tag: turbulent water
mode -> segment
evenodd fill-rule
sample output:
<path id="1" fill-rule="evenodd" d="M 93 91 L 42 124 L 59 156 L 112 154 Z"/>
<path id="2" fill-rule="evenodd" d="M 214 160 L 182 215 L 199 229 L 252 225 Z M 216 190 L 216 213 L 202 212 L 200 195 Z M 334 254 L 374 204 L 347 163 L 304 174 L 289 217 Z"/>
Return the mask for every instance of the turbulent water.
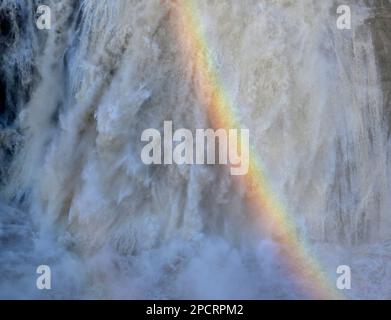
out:
<path id="1" fill-rule="evenodd" d="M 300 281 L 281 261 L 277 244 L 253 226 L 253 217 L 228 171 L 223 166 L 146 166 L 140 161 L 141 133 L 146 128 L 162 128 L 164 120 L 172 120 L 176 128 L 209 128 L 210 124 L 201 101 L 197 99 L 191 74 L 193 62 L 182 57 L 175 22 L 176 1 L 144 0 L 68 0 L 46 1 L 52 10 L 52 30 L 38 30 L 34 23 L 37 1 L 0 0 L 0 94 L 1 100 L 0 143 L 1 179 L 0 232 L 0 298 L 308 298 L 296 285 Z M 339 30 L 336 26 L 336 5 L 333 1 L 283 0 L 207 1 L 195 1 L 214 64 L 239 122 L 250 131 L 250 142 L 263 164 L 273 190 L 296 223 L 299 234 L 335 283 L 337 265 L 350 265 L 352 272 L 352 289 L 343 293 L 349 298 L 391 298 L 391 255 L 390 174 L 388 125 L 372 32 L 367 23 L 374 13 L 365 1 L 348 1 L 353 13 L 353 30 Z M 36 267 L 42 263 L 52 268 L 52 290 L 36 290 Z"/>

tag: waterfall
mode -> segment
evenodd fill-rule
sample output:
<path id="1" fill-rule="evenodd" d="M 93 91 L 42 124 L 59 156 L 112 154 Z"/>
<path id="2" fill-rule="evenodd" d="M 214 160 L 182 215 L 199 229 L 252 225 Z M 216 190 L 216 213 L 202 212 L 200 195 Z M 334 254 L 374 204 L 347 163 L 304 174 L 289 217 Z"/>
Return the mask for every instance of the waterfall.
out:
<path id="1" fill-rule="evenodd" d="M 52 25 L 50 30 L 38 30 L 35 25 L 37 1 L 2 0 L 0 4 L 0 162 L 0 297 L 5 298 L 275 298 L 300 298 L 308 297 L 297 289 L 298 278 L 281 262 L 278 243 L 254 226 L 254 214 L 247 208 L 245 198 L 224 166 L 144 165 L 141 160 L 141 133 L 149 127 L 162 131 L 164 120 L 171 120 L 176 128 L 210 128 L 209 119 L 195 91 L 191 61 L 180 55 L 180 44 L 174 27 L 176 1 L 145 0 L 46 0 L 51 10 Z M 250 144 L 261 160 L 273 191 L 292 217 L 302 241 L 308 243 L 311 253 L 335 282 L 337 265 L 349 265 L 352 269 L 352 289 L 345 294 L 351 298 L 390 298 L 391 286 L 385 281 L 391 273 L 389 258 L 391 224 L 389 192 L 390 178 L 388 125 L 378 59 L 376 55 L 374 34 L 368 23 L 374 16 L 374 10 L 364 1 L 348 1 L 353 15 L 352 30 L 339 30 L 336 26 L 336 1 L 286 0 L 206 1 L 195 1 L 202 29 L 212 60 L 238 122 L 250 131 Z M 53 290 L 40 291 L 35 288 L 36 267 L 43 264 L 52 267 Z"/>

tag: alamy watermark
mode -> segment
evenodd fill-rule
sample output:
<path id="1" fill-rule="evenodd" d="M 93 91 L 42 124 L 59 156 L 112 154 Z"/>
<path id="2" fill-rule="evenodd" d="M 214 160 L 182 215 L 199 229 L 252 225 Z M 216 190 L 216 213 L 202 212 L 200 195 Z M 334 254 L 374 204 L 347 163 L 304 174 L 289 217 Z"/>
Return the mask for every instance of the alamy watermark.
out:
<path id="1" fill-rule="evenodd" d="M 349 266 L 347 265 L 341 265 L 337 267 L 336 273 L 339 274 L 339 275 L 336 282 L 336 287 L 340 290 L 350 290 L 351 288 L 351 270 Z"/>
<path id="2" fill-rule="evenodd" d="M 180 165 L 202 165 L 207 164 L 212 165 L 216 164 L 229 165 L 231 175 L 247 175 L 249 168 L 249 129 L 220 129 L 216 130 L 210 129 L 195 129 L 195 137 L 190 129 L 179 129 L 173 132 L 173 126 L 172 121 L 164 121 L 163 139 L 158 129 L 150 128 L 143 131 L 141 137 L 141 142 L 148 142 L 143 148 L 141 152 L 141 159 L 144 164 L 149 165 L 161 165 L 159 164 L 171 165 L 174 163 Z"/>
<path id="3" fill-rule="evenodd" d="M 36 15 L 37 17 L 35 23 L 36 21 L 36 25 L 39 30 L 50 30 L 51 28 L 51 21 L 52 19 L 51 14 L 51 10 L 49 6 L 45 5 L 39 5 L 36 11 Z"/>
<path id="4" fill-rule="evenodd" d="M 37 289 L 42 290 L 50 290 L 51 288 L 51 270 L 49 266 L 45 265 L 41 265 L 37 267 L 36 272 L 36 273 L 41 275 L 36 279 L 36 285 Z"/>
<path id="5" fill-rule="evenodd" d="M 339 15 L 336 22 L 337 28 L 340 30 L 351 30 L 351 10 L 349 6 L 347 5 L 341 5 L 337 7 L 337 14 Z"/>
<path id="6" fill-rule="evenodd" d="M 38 5 L 36 12 L 36 17 L 35 21 L 36 25 L 39 30 L 50 30 L 51 28 L 52 15 L 51 14 L 51 8 L 47 5 Z M 336 23 L 338 30 L 351 30 L 351 10 L 350 6 L 346 5 L 338 5 L 336 12 L 338 16 Z"/>

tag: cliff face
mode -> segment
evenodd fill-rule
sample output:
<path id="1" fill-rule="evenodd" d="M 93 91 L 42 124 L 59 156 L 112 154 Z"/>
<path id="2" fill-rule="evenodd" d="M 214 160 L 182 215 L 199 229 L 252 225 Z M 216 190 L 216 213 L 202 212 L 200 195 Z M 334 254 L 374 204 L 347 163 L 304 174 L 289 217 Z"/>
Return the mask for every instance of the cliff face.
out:
<path id="1" fill-rule="evenodd" d="M 371 29 L 372 36 L 376 52 L 376 54 L 383 91 L 385 116 L 388 126 L 388 133 L 391 134 L 391 0 L 374 0 L 370 1 L 366 1 L 367 5 L 373 9 L 373 17 L 367 21 Z"/>
<path id="2" fill-rule="evenodd" d="M 29 27 L 32 23 L 33 16 L 31 14 L 34 1 L 24 2 L 17 0 L 13 1 L 0 1 L 0 164 L 0 189 L 8 178 L 8 173 L 9 165 L 21 141 L 21 136 L 15 123 L 20 108 L 24 106 L 29 99 L 29 94 L 33 85 L 33 80 L 31 76 L 33 72 L 34 61 L 33 56 L 33 49 L 34 29 Z"/>

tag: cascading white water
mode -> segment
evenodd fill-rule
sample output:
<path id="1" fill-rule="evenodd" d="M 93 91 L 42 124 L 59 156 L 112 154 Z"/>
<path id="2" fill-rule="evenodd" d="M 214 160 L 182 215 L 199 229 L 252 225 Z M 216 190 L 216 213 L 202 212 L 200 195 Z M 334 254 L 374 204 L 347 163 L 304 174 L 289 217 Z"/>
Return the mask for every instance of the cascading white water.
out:
<path id="1" fill-rule="evenodd" d="M 174 1 L 147 0 L 62 0 L 49 2 L 54 17 L 52 31 L 36 30 L 32 18 L 11 22 L 24 25 L 25 31 L 3 55 L 21 62 L 2 76 L 9 82 L 16 72 L 28 85 L 28 98 L 19 102 L 17 121 L 1 130 L 2 139 L 17 149 L 5 176 L 0 210 L 1 268 L 0 296 L 7 298 L 77 297 L 126 298 L 301 298 L 294 285 L 295 277 L 285 269 L 278 257 L 278 246 L 254 228 L 244 202 L 227 171 L 220 166 L 145 166 L 140 160 L 141 132 L 147 128 L 162 128 L 163 120 L 172 120 L 176 128 L 207 128 L 209 124 L 203 107 L 197 99 L 187 68 L 181 62 L 176 35 L 172 27 Z M 370 31 L 365 22 L 372 12 L 360 1 L 353 1 L 354 25 L 351 31 L 336 29 L 336 5 L 331 1 L 249 0 L 245 1 L 197 1 L 197 6 L 216 67 L 241 124 L 250 129 L 251 143 L 264 163 L 268 177 L 279 198 L 293 216 L 303 239 L 312 244 L 314 254 L 334 280 L 336 265 L 347 264 L 353 268 L 353 287 L 347 296 L 385 298 L 390 296 L 391 286 L 383 282 L 390 274 L 387 238 L 390 234 L 388 144 L 381 89 Z M 53 271 L 53 290 L 44 293 L 35 288 L 36 266 L 49 264 Z M 28 17 L 37 3 L 27 5 L 21 1 L 3 1 L 0 10 L 18 10 Z"/>

